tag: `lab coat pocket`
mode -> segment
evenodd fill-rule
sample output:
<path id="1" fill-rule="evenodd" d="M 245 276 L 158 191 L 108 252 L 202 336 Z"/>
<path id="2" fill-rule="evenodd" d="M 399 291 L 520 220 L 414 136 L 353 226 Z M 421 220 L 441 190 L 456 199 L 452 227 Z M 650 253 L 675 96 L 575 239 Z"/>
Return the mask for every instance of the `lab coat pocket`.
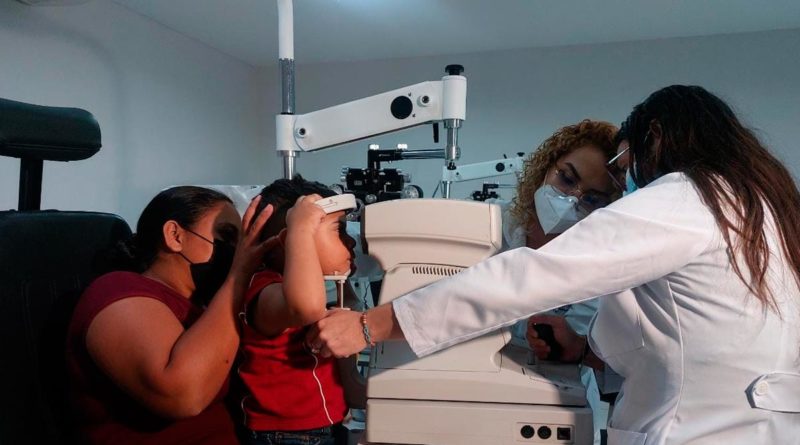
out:
<path id="1" fill-rule="evenodd" d="M 647 435 L 648 434 L 611 428 L 607 428 L 607 445 L 645 445 Z"/>
<path id="2" fill-rule="evenodd" d="M 777 412 L 800 413 L 800 374 L 783 372 L 774 372 L 760 376 L 755 380 L 751 384 L 746 390 L 748 398 L 752 407 Z"/>
<path id="3" fill-rule="evenodd" d="M 590 329 L 591 334 L 590 339 L 592 349 L 600 358 L 604 359 L 642 348 L 644 344 L 644 340 L 638 304 L 632 291 L 628 290 L 615 295 L 601 297 L 598 311 L 591 324 Z"/>

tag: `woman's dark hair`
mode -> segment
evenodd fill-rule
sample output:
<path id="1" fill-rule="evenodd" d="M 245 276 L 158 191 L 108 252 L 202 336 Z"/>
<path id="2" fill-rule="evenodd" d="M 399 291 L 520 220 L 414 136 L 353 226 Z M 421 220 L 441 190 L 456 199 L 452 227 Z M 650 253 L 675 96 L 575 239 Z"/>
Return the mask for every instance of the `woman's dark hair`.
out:
<path id="1" fill-rule="evenodd" d="M 724 237 L 734 271 L 755 296 L 766 306 L 777 310 L 775 300 L 766 280 L 770 254 L 765 228 L 768 219 L 773 218 L 783 253 L 788 260 L 796 280 L 800 285 L 800 194 L 788 170 L 764 147 L 753 133 L 742 125 L 730 107 L 719 98 L 698 86 L 673 85 L 655 92 L 634 108 L 627 120 L 633 180 L 640 188 L 667 172 L 683 172 L 693 181 L 705 203 L 710 209 Z M 650 131 L 658 131 L 660 126 L 660 144 L 654 144 Z M 739 262 L 742 258 L 749 273 L 746 279 Z"/>
<path id="2" fill-rule="evenodd" d="M 262 230 L 261 239 L 266 239 L 279 233 L 282 229 L 286 227 L 285 218 L 288 211 L 295 203 L 300 196 L 312 194 L 317 194 L 323 197 L 327 197 L 334 196 L 336 193 L 328 187 L 321 183 L 304 179 L 301 175 L 297 174 L 291 179 L 279 179 L 267 186 L 260 192 L 261 200 L 257 208 L 256 216 L 269 204 L 273 205 L 274 213 L 267 222 Z"/>
<path id="3" fill-rule="evenodd" d="M 136 231 L 132 238 L 119 246 L 114 259 L 116 269 L 128 270 L 142 272 L 151 266 L 157 255 L 164 245 L 163 232 L 163 225 L 168 221 L 173 220 L 183 227 L 192 228 L 197 222 L 209 209 L 222 202 L 233 203 L 227 196 L 214 190 L 193 186 L 179 186 L 164 190 L 155 196 L 144 209 L 138 220 Z"/>
<path id="4" fill-rule="evenodd" d="M 613 142 L 613 146 L 615 151 L 619 145 L 624 141 L 629 139 L 628 130 L 628 125 L 627 121 L 623 121 L 620 126 L 614 137 Z"/>

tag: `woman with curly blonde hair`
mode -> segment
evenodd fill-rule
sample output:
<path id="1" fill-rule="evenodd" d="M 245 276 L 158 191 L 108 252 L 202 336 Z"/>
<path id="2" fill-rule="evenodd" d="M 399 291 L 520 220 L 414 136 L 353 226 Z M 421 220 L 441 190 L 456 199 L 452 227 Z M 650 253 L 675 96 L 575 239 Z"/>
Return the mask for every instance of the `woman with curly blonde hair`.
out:
<path id="1" fill-rule="evenodd" d="M 618 197 L 621 191 L 606 169 L 606 164 L 616 153 L 615 135 L 618 129 L 611 123 L 586 119 L 576 124 L 562 127 L 546 140 L 525 161 L 524 169 L 517 187 L 517 193 L 504 217 L 504 233 L 508 248 L 522 247 L 539 248 L 597 208 L 603 207 Z"/>

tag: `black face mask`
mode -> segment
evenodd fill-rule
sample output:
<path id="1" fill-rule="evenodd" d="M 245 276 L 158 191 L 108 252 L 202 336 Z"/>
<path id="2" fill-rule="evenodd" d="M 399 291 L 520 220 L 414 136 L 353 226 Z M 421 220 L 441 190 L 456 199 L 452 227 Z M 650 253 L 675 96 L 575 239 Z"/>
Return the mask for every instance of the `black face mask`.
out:
<path id="1" fill-rule="evenodd" d="M 231 268 L 233 259 L 235 252 L 235 246 L 227 242 L 217 239 L 212 241 L 203 236 L 191 230 L 185 229 L 208 242 L 214 246 L 211 256 L 207 262 L 199 263 L 194 263 L 181 253 L 181 256 L 190 263 L 190 269 L 193 281 L 195 285 L 195 290 L 191 298 L 195 303 L 204 306 L 208 305 L 227 277 Z"/>

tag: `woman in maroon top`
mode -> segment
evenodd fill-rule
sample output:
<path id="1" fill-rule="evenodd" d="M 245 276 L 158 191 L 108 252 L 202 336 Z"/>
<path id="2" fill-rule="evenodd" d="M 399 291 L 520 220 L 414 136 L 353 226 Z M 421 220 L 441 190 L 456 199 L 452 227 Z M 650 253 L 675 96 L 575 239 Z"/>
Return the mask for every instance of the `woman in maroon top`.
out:
<path id="1" fill-rule="evenodd" d="M 242 220 L 227 197 L 217 192 L 199 187 L 176 187 L 161 192 L 147 205 L 138 222 L 137 232 L 129 246 L 134 272 L 112 272 L 97 279 L 83 294 L 74 312 L 67 339 L 68 364 L 77 426 L 82 442 L 93 444 L 169 444 L 188 443 L 219 444 L 236 443 L 234 428 L 221 400 L 227 390 L 227 380 L 239 343 L 237 315 L 252 274 L 269 247 L 258 236 L 271 211 L 264 212 L 253 220 L 258 198 L 249 207 Z"/>

